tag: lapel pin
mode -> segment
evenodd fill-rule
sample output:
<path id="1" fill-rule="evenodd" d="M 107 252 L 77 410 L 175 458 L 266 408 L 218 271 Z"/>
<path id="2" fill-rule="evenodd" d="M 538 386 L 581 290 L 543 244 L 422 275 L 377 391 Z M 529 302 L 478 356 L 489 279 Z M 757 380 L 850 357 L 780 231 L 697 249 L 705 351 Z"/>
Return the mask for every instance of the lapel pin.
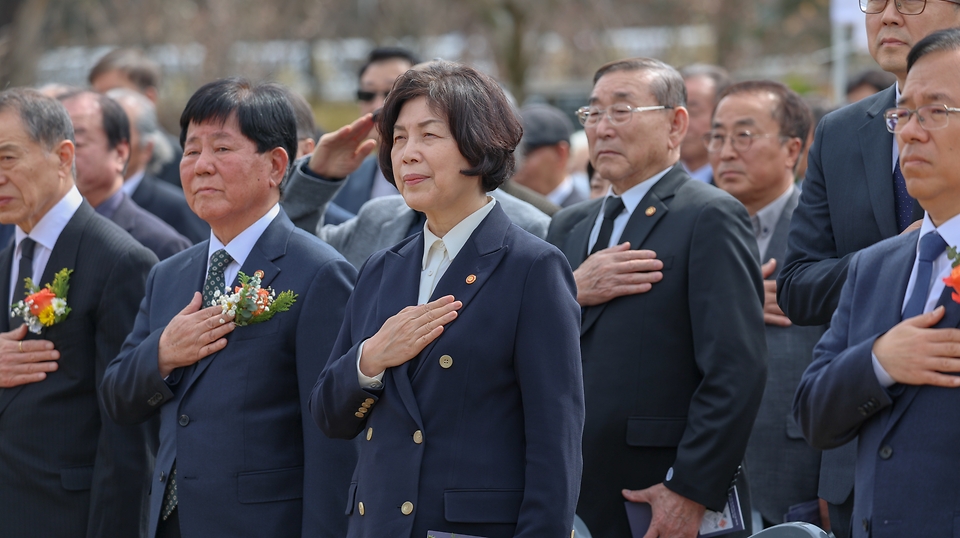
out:
<path id="1" fill-rule="evenodd" d="M 649 217 L 654 215 L 656 212 L 656 208 L 653 206 L 649 206 L 645 211 L 645 215 Z"/>
<path id="2" fill-rule="evenodd" d="M 469 285 L 475 283 L 477 279 L 476 275 L 472 274 L 471 274 L 466 277 L 465 282 Z"/>

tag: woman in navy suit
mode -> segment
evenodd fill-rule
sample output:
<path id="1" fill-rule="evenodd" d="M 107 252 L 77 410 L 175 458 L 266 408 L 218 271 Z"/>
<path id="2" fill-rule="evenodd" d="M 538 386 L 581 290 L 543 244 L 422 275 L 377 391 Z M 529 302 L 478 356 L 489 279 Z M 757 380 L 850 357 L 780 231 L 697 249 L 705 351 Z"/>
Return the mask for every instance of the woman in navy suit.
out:
<path id="1" fill-rule="evenodd" d="M 488 538 L 570 536 L 581 474 L 581 439 L 584 414 L 579 346 L 579 310 L 571 269 L 559 250 L 512 224 L 488 192 L 500 186 L 511 173 L 522 128 L 503 92 L 494 80 L 466 66 L 436 61 L 400 77 L 387 98 L 378 125 L 382 141 L 378 157 L 385 176 L 392 179 L 408 205 L 426 216 L 422 231 L 391 248 L 374 254 L 363 266 L 332 355 L 311 396 L 311 411 L 319 427 L 331 437 L 360 439 L 361 453 L 348 495 L 349 537 L 443 537 L 447 532 Z"/>

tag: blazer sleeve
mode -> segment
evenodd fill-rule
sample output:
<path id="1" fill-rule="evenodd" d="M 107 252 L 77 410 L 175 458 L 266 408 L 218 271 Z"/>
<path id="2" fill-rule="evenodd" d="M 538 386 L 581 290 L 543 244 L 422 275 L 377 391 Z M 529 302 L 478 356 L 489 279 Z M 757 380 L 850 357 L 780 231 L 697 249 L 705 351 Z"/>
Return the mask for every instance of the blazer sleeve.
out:
<path id="1" fill-rule="evenodd" d="M 793 213 L 784 264 L 777 278 L 778 303 L 792 322 L 798 325 L 822 325 L 828 323 L 838 304 L 851 255 L 839 256 L 831 219 L 823 168 L 823 134 L 825 121 L 823 119 L 817 128 L 808 158 L 808 166 L 799 204 Z"/>
<path id="2" fill-rule="evenodd" d="M 151 305 L 156 278 L 156 268 L 147 277 L 145 297 L 141 301 L 132 331 L 123 343 L 121 351 L 108 365 L 101 385 L 101 402 L 110 418 L 120 424 L 135 424 L 147 420 L 157 412 L 163 404 L 175 395 L 160 375 L 158 363 L 158 346 L 163 327 L 151 330 Z"/>
<path id="3" fill-rule="evenodd" d="M 332 181 L 318 177 L 307 169 L 311 157 L 306 157 L 295 162 L 284 190 L 282 205 L 290 220 L 297 221 L 308 215 L 320 211 L 320 223 L 328 205 L 345 183 L 344 181 Z"/>
<path id="4" fill-rule="evenodd" d="M 828 330 L 814 349 L 814 360 L 803 374 L 793 402 L 793 414 L 806 440 L 816 449 L 829 449 L 841 446 L 856 437 L 862 424 L 874 415 L 892 404 L 890 394 L 880 384 L 873 369 L 872 356 L 873 343 L 884 333 L 876 334 L 861 342 L 850 342 L 851 312 L 857 286 L 857 264 L 861 257 L 855 253 L 850 264 L 848 277 L 842 291 L 838 308 L 834 314 Z M 872 294 L 876 288 L 875 283 L 868 283 Z M 871 401 L 876 402 L 868 406 L 862 404 Z"/>
<path id="5" fill-rule="evenodd" d="M 345 308 L 356 280 L 356 269 L 343 259 L 337 258 L 324 263 L 319 269 L 309 290 L 301 295 L 302 305 L 297 328 L 296 358 L 304 445 L 304 479 L 302 537 L 338 538 L 346 535 L 347 519 L 342 515 L 344 500 L 359 453 L 359 446 L 356 442 L 328 438 L 318 429 L 309 412 L 311 392 L 334 346 L 343 319 Z"/>
<path id="6" fill-rule="evenodd" d="M 526 453 L 525 486 L 515 537 L 567 536 L 572 527 L 580 486 L 582 467 L 582 436 L 585 412 L 579 339 L 580 309 L 576 301 L 576 286 L 568 263 L 559 251 L 551 248 L 542 253 L 529 269 L 520 303 L 514 355 L 514 362 L 523 408 Z"/>
<path id="7" fill-rule="evenodd" d="M 695 223 L 690 247 L 688 297 L 696 363 L 704 378 L 691 397 L 685 432 L 678 447 L 673 472 L 664 483 L 672 491 L 715 510 L 721 510 L 726 502 L 727 492 L 743 459 L 748 439 L 759 407 L 765 384 L 767 349 L 762 311 L 763 291 L 757 246 L 745 208 L 732 198 L 723 197 L 715 200 L 704 207 Z"/>

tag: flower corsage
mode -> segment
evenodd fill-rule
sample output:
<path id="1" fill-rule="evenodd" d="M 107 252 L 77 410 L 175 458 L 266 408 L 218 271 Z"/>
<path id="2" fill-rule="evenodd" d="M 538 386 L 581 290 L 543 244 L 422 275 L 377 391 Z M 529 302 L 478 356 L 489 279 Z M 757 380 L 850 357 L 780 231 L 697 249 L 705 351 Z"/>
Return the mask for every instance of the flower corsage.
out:
<path id="1" fill-rule="evenodd" d="M 953 290 L 952 298 L 955 302 L 960 303 L 960 275 L 960 255 L 958 255 L 957 247 L 947 247 L 947 254 L 952 263 L 950 275 L 942 279 L 945 285 Z"/>
<path id="2" fill-rule="evenodd" d="M 49 327 L 64 320 L 71 310 L 67 303 L 66 299 L 69 288 L 69 278 L 73 270 L 64 268 L 55 274 L 53 282 L 41 289 L 29 278 L 24 279 L 28 295 L 25 299 L 13 304 L 11 310 L 13 316 L 22 318 L 27 325 L 30 332 L 38 335 L 44 327 Z"/>
<path id="3" fill-rule="evenodd" d="M 218 296 L 218 300 L 224 314 L 233 315 L 236 326 L 244 326 L 267 321 L 279 312 L 285 312 L 295 303 L 297 296 L 290 290 L 277 294 L 271 287 L 261 288 L 261 280 L 264 272 L 257 270 L 252 277 L 241 272 L 237 275 L 241 286 L 235 287 L 234 293 L 227 293 Z M 220 292 L 215 292 L 216 297 Z"/>

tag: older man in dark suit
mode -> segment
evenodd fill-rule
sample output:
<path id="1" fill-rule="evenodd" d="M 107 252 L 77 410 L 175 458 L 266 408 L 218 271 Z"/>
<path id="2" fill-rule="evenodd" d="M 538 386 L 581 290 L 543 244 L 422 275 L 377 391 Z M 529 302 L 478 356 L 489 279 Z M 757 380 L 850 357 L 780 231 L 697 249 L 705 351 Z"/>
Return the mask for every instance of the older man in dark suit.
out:
<path id="1" fill-rule="evenodd" d="M 711 124 L 711 131 L 703 137 L 717 186 L 737 198 L 748 209 L 761 256 L 765 290 L 765 316 L 768 350 L 768 378 L 763 400 L 748 444 L 746 458 L 752 504 L 760 512 L 765 526 L 797 520 L 820 524 L 817 490 L 821 453 L 807 445 L 792 417 L 792 398 L 804 370 L 810 362 L 813 348 L 825 330 L 823 326 L 793 326 L 776 304 L 776 273 L 783 258 L 790 221 L 800 195 L 794 184 L 794 174 L 810 128 L 811 112 L 800 96 L 782 84 L 770 81 L 750 81 L 733 85 L 721 93 Z"/>
<path id="2" fill-rule="evenodd" d="M 547 239 L 561 248 L 575 270 L 579 302 L 584 309 L 581 337 L 586 405 L 583 478 L 578 512 L 596 538 L 628 537 L 630 531 L 622 499 L 653 505 L 650 535 L 696 537 L 705 508 L 723 511 L 738 471 L 762 394 L 766 370 L 762 311 L 763 293 L 757 247 L 745 208 L 728 194 L 691 178 L 677 162 L 687 125 L 684 83 L 677 71 L 662 62 L 642 58 L 612 62 L 597 71 L 589 105 L 578 112 L 587 132 L 592 163 L 612 185 L 611 195 L 562 210 L 554 217 Z"/>
<path id="3" fill-rule="evenodd" d="M 103 95 L 87 91 L 63 94 L 59 98 L 70 115 L 77 136 L 77 186 L 81 193 L 99 214 L 111 220 L 152 251 L 162 260 L 190 246 L 191 242 L 159 218 L 140 207 L 122 190 L 124 170 L 130 155 L 130 130 L 127 115 L 117 102 Z"/>
<path id="4" fill-rule="evenodd" d="M 73 174 L 74 155 L 73 126 L 62 104 L 29 90 L 14 89 L 0 93 L 0 222 L 16 224 L 15 241 L 0 252 L 0 304 L 8 305 L 25 298 L 24 280 L 29 277 L 39 284 L 53 283 L 55 273 L 71 269 L 65 299 L 70 311 L 59 321 L 31 335 L 22 318 L 0 316 L 0 503 L 0 537 L 53 538 L 140 536 L 142 515 L 156 442 L 156 424 L 118 426 L 108 418 L 97 401 L 98 384 L 109 361 L 116 355 L 131 328 L 150 268 L 158 259 L 117 226 L 96 214 L 75 188 Z"/>
<path id="5" fill-rule="evenodd" d="M 960 440 L 960 376 L 960 358 L 957 351 L 960 340 L 960 305 L 957 300 L 960 280 L 952 263 L 957 254 L 947 248 L 960 245 L 960 154 L 954 144 L 960 134 L 960 92 L 956 81 L 960 66 L 960 29 L 949 29 L 924 38 L 909 52 L 908 74 L 896 109 L 886 111 L 887 126 L 896 133 L 902 170 L 909 192 L 926 211 L 920 229 L 867 248 L 852 257 L 838 307 L 796 394 L 794 412 L 806 438 L 817 448 L 830 448 L 858 439 L 852 532 L 855 537 L 950 536 L 957 532 L 960 470 L 956 453 Z"/>
<path id="6" fill-rule="evenodd" d="M 149 512 L 149 538 L 179 536 L 342 537 L 346 529 L 347 491 L 358 448 L 354 442 L 329 440 L 311 422 L 306 402 L 335 341 L 357 271 L 325 243 L 295 227 L 279 207 L 280 185 L 297 147 L 295 119 L 281 87 L 271 84 L 254 85 L 242 79 L 223 79 L 203 86 L 191 97 L 181 118 L 185 152 L 181 167 L 183 188 L 192 209 L 211 225 L 211 238 L 161 263 L 151 274 L 134 329 L 117 358 L 109 366 L 103 380 L 104 401 L 110 415 L 121 422 L 137 422 L 160 415 L 160 441 Z M 270 320 L 238 327 L 216 302 L 229 282 L 231 291 L 239 282 L 239 271 L 251 276 L 261 271 L 261 286 L 298 295 L 288 311 L 278 312 Z"/>
<path id="7" fill-rule="evenodd" d="M 791 225 L 785 262 L 779 275 L 778 301 L 793 323 L 801 325 L 827 324 L 837 306 L 849 263 L 854 253 L 881 240 L 898 235 L 923 215 L 908 192 L 899 166 L 897 145 L 892 134 L 885 129 L 883 111 L 894 106 L 907 74 L 907 53 L 920 39 L 936 30 L 960 25 L 960 4 L 950 1 L 889 2 L 885 0 L 861 0 L 870 51 L 882 69 L 896 75 L 898 84 L 825 116 L 817 127 L 811 148 L 800 202 Z M 831 503 L 831 527 L 838 538 L 849 536 L 854 466 L 856 447 L 851 446 L 824 453 L 819 495 Z"/>

